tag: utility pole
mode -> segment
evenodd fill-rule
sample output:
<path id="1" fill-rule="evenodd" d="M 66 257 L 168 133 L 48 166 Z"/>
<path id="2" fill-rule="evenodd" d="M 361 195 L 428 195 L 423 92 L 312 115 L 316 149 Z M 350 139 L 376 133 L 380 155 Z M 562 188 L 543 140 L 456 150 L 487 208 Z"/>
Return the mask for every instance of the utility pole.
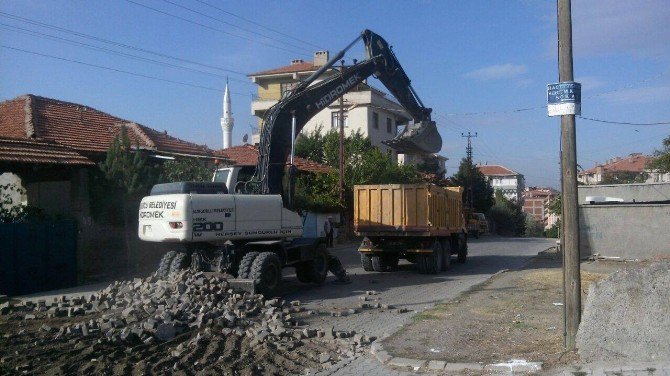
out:
<path id="1" fill-rule="evenodd" d="M 339 112 L 338 116 L 339 128 L 339 171 L 340 169 L 339 178 L 339 201 L 342 208 L 344 207 L 344 177 L 345 169 L 344 146 L 344 94 L 339 99 Z M 344 65 L 345 60 L 341 60 L 341 68 L 340 72 L 343 73 L 345 68 Z"/>
<path id="2" fill-rule="evenodd" d="M 576 350 L 576 337 L 581 317 L 581 291 L 579 245 L 579 229 L 577 183 L 576 136 L 575 115 L 561 115 L 561 158 L 562 180 L 562 232 L 564 295 L 564 322 L 565 346 L 567 351 Z M 571 17 L 571 0 L 558 0 L 558 48 L 559 82 L 573 82 L 572 30 Z"/>
<path id="3" fill-rule="evenodd" d="M 469 208 L 471 214 L 474 210 L 473 205 L 474 205 L 473 200 L 472 175 L 472 171 L 469 171 L 468 174 L 466 204 Z M 472 153 L 472 146 L 471 139 L 477 137 L 477 131 L 472 135 L 469 131 L 466 136 L 466 134 L 462 132 L 462 136 L 467 138 L 466 156 L 470 168 L 473 168 Z"/>

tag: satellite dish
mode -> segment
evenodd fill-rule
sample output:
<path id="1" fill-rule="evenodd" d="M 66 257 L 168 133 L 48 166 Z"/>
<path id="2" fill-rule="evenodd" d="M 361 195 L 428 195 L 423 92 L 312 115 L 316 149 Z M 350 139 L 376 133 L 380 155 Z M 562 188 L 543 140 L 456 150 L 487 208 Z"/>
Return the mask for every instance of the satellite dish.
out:
<path id="1" fill-rule="evenodd" d="M 244 134 L 243 139 L 242 137 L 242 141 L 245 145 L 248 141 L 248 134 Z"/>

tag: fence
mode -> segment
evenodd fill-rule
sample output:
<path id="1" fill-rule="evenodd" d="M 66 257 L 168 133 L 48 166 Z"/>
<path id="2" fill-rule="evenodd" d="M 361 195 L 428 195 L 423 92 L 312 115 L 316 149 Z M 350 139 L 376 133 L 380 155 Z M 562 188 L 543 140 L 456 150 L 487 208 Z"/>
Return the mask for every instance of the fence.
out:
<path id="1" fill-rule="evenodd" d="M 34 292 L 75 286 L 77 282 L 77 226 L 75 221 L 50 221 L 44 222 L 0 224 L 0 293 L 12 296 Z"/>

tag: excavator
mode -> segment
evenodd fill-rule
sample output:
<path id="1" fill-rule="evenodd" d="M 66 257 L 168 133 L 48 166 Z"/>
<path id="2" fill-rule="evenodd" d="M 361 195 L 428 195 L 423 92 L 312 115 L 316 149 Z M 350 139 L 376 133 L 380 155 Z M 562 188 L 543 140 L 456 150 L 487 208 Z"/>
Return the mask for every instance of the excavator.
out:
<path id="1" fill-rule="evenodd" d="M 303 237 L 302 217 L 294 211 L 293 188 L 294 167 L 293 162 L 295 139 L 309 119 L 371 76 L 378 78 L 413 119 L 400 134 L 384 143 L 400 153 L 433 154 L 441 149 L 442 141 L 435 124 L 431 119 L 431 109 L 425 107 L 412 87 L 411 82 L 389 45 L 382 37 L 369 30 L 364 30 L 357 38 L 309 77 L 284 94 L 264 115 L 259 148 L 259 159 L 253 176 L 249 180 L 240 179 L 244 175 L 237 166 L 217 170 L 212 182 L 185 182 L 157 184 L 140 203 L 138 234 L 143 241 L 175 243 L 180 247 L 166 253 L 161 260 L 157 273 L 162 277 L 185 268 L 232 275 L 231 285 L 248 291 L 271 295 L 280 287 L 283 267 L 295 267 L 298 280 L 307 283 L 323 284 L 329 270 L 340 281 L 347 281 L 346 272 L 337 258 L 328 252 L 323 238 Z M 360 39 L 364 42 L 367 58 L 332 74 L 325 75 Z M 289 182 L 284 188 L 284 179 Z"/>

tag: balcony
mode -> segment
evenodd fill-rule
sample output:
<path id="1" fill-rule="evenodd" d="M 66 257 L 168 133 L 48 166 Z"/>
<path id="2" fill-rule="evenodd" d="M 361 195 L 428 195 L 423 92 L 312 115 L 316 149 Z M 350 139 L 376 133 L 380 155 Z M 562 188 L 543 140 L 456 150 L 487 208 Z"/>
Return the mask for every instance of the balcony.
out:
<path id="1" fill-rule="evenodd" d="M 260 116 L 271 107 L 279 101 L 277 100 L 268 100 L 255 98 L 252 100 L 251 107 L 251 114 L 255 116 Z"/>

